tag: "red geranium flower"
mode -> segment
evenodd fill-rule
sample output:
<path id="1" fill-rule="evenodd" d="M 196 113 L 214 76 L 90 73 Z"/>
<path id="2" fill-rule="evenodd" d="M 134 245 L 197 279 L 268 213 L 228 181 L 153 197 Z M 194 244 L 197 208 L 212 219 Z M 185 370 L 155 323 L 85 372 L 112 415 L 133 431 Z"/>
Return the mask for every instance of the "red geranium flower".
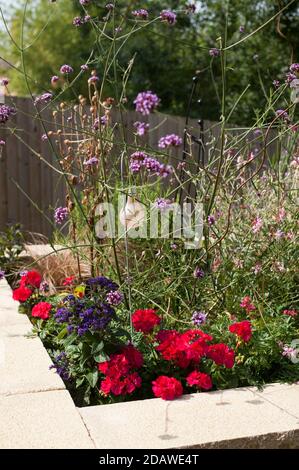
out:
<path id="1" fill-rule="evenodd" d="M 49 315 L 51 308 L 52 310 L 52 305 L 46 302 L 40 302 L 34 306 L 31 313 L 33 317 L 37 317 L 42 319 L 44 320 L 48 319 L 50 315 Z"/>
<path id="2" fill-rule="evenodd" d="M 211 359 L 218 365 L 223 365 L 227 368 L 232 368 L 234 365 L 234 351 L 227 346 L 226 344 L 220 343 L 218 344 L 210 345 L 207 352 L 207 356 Z"/>
<path id="3" fill-rule="evenodd" d="M 72 285 L 75 279 L 75 276 L 72 276 L 65 278 L 62 284 L 63 286 L 67 286 Z"/>
<path id="4" fill-rule="evenodd" d="M 152 382 L 152 389 L 155 396 L 163 399 L 164 400 L 172 400 L 179 397 L 183 394 L 183 388 L 181 382 L 175 378 L 171 377 L 163 376 L 159 376 L 156 380 Z"/>
<path id="5" fill-rule="evenodd" d="M 252 329 L 250 321 L 246 320 L 241 322 L 235 323 L 229 326 L 229 330 L 230 332 L 235 334 L 245 342 L 251 341 L 250 340 L 252 336 Z"/>
<path id="6" fill-rule="evenodd" d="M 132 318 L 133 325 L 136 331 L 139 331 L 144 333 L 145 334 L 152 332 L 155 326 L 160 324 L 161 320 L 161 319 L 155 312 L 155 310 L 151 309 L 146 309 L 144 310 L 137 310 L 133 313 Z"/>
<path id="7" fill-rule="evenodd" d="M 174 361 L 180 368 L 186 368 L 193 362 L 198 363 L 202 357 L 206 354 L 208 346 L 207 342 L 212 340 L 211 336 L 206 334 L 200 330 L 189 330 L 182 334 L 174 330 L 162 330 L 157 334 L 156 339 L 160 343 L 155 349 L 160 352 L 163 358 L 168 361 Z"/>
<path id="8" fill-rule="evenodd" d="M 286 309 L 281 312 L 285 315 L 293 317 L 297 316 L 298 312 L 295 310 L 290 310 Z"/>
<path id="9" fill-rule="evenodd" d="M 204 390 L 208 390 L 212 388 L 212 380 L 210 376 L 209 375 L 195 370 L 188 375 L 186 379 L 188 385 L 191 386 L 196 386 L 196 387 Z"/>
<path id="10" fill-rule="evenodd" d="M 28 286 L 36 288 L 39 288 L 41 283 L 42 279 L 41 275 L 36 271 L 34 270 L 30 271 L 28 271 L 25 275 L 21 277 L 20 286 Z"/>
<path id="11" fill-rule="evenodd" d="M 28 299 L 32 294 L 32 290 L 24 286 L 22 286 L 13 291 L 13 299 L 20 302 L 26 302 Z"/>
<path id="12" fill-rule="evenodd" d="M 140 368 L 143 364 L 143 357 L 141 353 L 131 344 L 127 345 L 122 351 L 125 357 L 129 363 L 129 366 L 133 368 Z"/>

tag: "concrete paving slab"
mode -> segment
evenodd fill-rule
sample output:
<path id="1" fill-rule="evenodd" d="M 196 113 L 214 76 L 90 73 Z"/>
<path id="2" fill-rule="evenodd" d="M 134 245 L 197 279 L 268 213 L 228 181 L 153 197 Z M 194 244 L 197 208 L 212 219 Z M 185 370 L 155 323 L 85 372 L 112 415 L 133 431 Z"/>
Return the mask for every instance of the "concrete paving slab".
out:
<path id="1" fill-rule="evenodd" d="M 50 392 L 34 393 L 5 397 L 0 395 L 0 449 L 90 449 L 95 447 L 78 413 L 68 392 L 66 391 L 52 391 Z"/>
<path id="2" fill-rule="evenodd" d="M 261 392 L 256 393 L 256 388 L 244 388 L 206 393 L 188 395 L 172 402 L 155 399 L 110 405 L 81 408 L 80 412 L 89 431 L 98 448 L 163 448 L 240 447 L 248 448 L 253 447 L 278 447 L 299 446 L 299 385 L 292 389 L 298 393 L 292 395 L 293 405 L 293 410 L 291 414 L 269 402 Z M 276 400 L 283 400 L 289 389 L 278 385 Z"/>

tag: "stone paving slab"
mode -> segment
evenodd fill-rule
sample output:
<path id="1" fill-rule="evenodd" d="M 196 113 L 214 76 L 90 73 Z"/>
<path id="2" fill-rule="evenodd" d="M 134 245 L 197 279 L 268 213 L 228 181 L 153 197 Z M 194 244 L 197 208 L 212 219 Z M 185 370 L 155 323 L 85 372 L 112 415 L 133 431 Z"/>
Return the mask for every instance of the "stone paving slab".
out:
<path id="1" fill-rule="evenodd" d="M 279 405 L 269 402 L 268 396 L 263 397 L 263 392 L 259 392 L 254 388 L 244 388 L 206 393 L 188 395 L 172 402 L 166 402 L 159 399 L 155 399 L 110 405 L 81 408 L 80 412 L 89 431 L 98 448 L 117 448 L 126 449 L 135 447 L 140 448 L 212 448 L 289 447 L 299 448 L 299 385 L 292 386 L 275 384 L 269 387 Z M 283 408 L 286 396 L 289 397 L 288 407 L 292 407 L 292 412 Z"/>
<path id="2" fill-rule="evenodd" d="M 18 314 L 18 303 L 13 301 L 11 289 L 4 279 L 0 284 L 0 448 L 5 449 L 24 448 L 28 449 L 43 448 L 95 448 L 93 443 L 70 395 L 66 390 L 63 382 L 57 374 L 48 368 L 52 363 L 49 356 L 40 339 L 25 336 L 32 330 L 32 325 L 26 315 Z"/>
<path id="3" fill-rule="evenodd" d="M 67 391 L 56 391 L 9 396 L 10 397 L 0 396 L 0 448 L 5 449 L 86 449 L 94 448 L 93 442 L 90 438 L 84 425 Z"/>
<path id="4" fill-rule="evenodd" d="M 49 369 L 52 364 L 50 358 L 38 337 L 33 338 L 24 336 L 30 331 L 30 328 L 18 325 L 6 327 L 2 329 L 2 353 L 3 355 L 0 364 L 0 394 L 11 395 L 11 394 L 64 389 L 64 383 L 54 371 Z"/>

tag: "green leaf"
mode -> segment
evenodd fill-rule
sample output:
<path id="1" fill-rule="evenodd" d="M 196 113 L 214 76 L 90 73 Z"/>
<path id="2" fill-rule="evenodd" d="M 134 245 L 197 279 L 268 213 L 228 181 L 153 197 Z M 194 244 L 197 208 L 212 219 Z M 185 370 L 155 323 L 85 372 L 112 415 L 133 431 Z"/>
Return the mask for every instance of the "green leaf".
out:
<path id="1" fill-rule="evenodd" d="M 99 355 L 95 356 L 94 355 L 94 360 L 99 363 L 106 362 L 104 361 L 109 361 L 110 357 L 105 352 L 101 352 Z"/>
<path id="2" fill-rule="evenodd" d="M 67 334 L 67 327 L 66 327 L 62 329 L 57 336 L 58 341 L 59 340 L 64 338 Z"/>
<path id="3" fill-rule="evenodd" d="M 98 379 L 98 370 L 91 372 L 86 375 L 86 378 L 92 388 L 94 388 L 96 386 Z"/>

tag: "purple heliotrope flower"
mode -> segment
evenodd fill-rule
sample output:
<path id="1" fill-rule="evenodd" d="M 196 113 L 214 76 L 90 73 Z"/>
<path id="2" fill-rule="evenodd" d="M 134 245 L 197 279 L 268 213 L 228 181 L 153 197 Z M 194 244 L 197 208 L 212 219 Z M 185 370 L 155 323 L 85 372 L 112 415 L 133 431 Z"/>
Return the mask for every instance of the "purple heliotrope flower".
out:
<path id="1" fill-rule="evenodd" d="M 176 13 L 170 10 L 163 10 L 160 14 L 160 16 L 161 20 L 166 22 L 170 25 L 174 25 L 176 22 L 176 17 L 177 19 Z"/>
<path id="2" fill-rule="evenodd" d="M 67 381 L 71 378 L 71 375 L 68 369 L 69 365 L 66 354 L 63 352 L 59 354 L 52 360 L 54 364 L 49 367 L 49 369 L 55 369 L 57 374 L 64 380 Z"/>
<path id="3" fill-rule="evenodd" d="M 154 92 L 147 90 L 149 91 L 139 92 L 134 102 L 136 109 L 136 111 L 139 112 L 144 115 L 148 115 L 155 110 L 158 106 L 160 102 L 160 100 L 157 95 L 153 93 Z"/>
<path id="4" fill-rule="evenodd" d="M 15 109 L 7 105 L 2 104 L 1 106 L 0 104 L 0 123 L 6 123 L 11 116 L 16 113 Z"/>
<path id="5" fill-rule="evenodd" d="M 56 223 L 60 225 L 61 224 L 66 220 L 69 214 L 69 211 L 67 207 L 57 207 L 54 214 L 54 219 Z"/>
<path id="6" fill-rule="evenodd" d="M 149 124 L 144 122 L 136 121 L 133 125 L 136 130 L 136 134 L 140 136 L 144 136 L 147 132 L 149 129 Z"/>
<path id="7" fill-rule="evenodd" d="M 165 136 L 160 138 L 158 145 L 158 147 L 164 149 L 171 146 L 177 147 L 181 145 L 182 145 L 182 138 L 175 134 L 169 134 Z"/>
<path id="8" fill-rule="evenodd" d="M 63 74 L 68 74 L 73 73 L 74 70 L 73 69 L 70 65 L 65 64 L 61 66 L 60 71 Z"/>
<path id="9" fill-rule="evenodd" d="M 5 273 L 1 268 L 0 270 L 0 280 L 3 280 L 5 277 Z"/>
<path id="10" fill-rule="evenodd" d="M 205 312 L 201 311 L 194 311 L 193 315 L 192 316 L 192 323 L 196 326 L 202 325 L 202 324 L 206 323 L 207 318 L 207 314 Z"/>
<path id="11" fill-rule="evenodd" d="M 210 56 L 214 57 L 218 57 L 220 54 L 220 50 L 217 48 L 211 48 L 209 51 Z"/>
<path id="12" fill-rule="evenodd" d="M 139 9 L 132 12 L 132 14 L 133 16 L 144 19 L 147 19 L 149 14 L 147 10 L 145 9 Z"/>
<path id="13" fill-rule="evenodd" d="M 106 297 L 106 301 L 107 301 L 109 305 L 116 306 L 117 306 L 122 302 L 124 298 L 123 294 L 119 291 L 112 291 L 108 293 Z"/>
<path id="14" fill-rule="evenodd" d="M 53 97 L 53 94 L 49 92 L 47 92 L 35 98 L 34 104 L 43 103 L 47 103 L 51 101 Z"/>

